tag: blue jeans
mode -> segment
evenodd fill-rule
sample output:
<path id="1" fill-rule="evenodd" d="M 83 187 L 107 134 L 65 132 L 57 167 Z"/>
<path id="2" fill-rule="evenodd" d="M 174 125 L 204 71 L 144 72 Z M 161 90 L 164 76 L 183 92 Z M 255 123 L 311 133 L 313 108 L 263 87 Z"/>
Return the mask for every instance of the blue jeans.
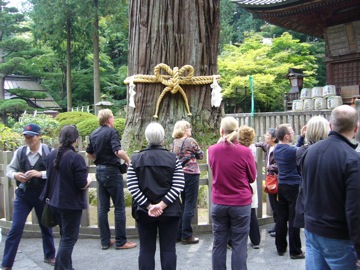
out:
<path id="1" fill-rule="evenodd" d="M 226 270 L 226 257 L 228 240 L 230 240 L 232 246 L 231 265 L 232 269 L 246 270 L 247 266 L 246 262 L 247 258 L 247 243 L 250 225 L 251 205 L 241 206 L 231 206 L 212 204 L 211 214 L 213 222 L 213 235 L 212 266 L 213 270 Z"/>
<path id="2" fill-rule="evenodd" d="M 344 240 L 334 239 L 323 237 L 305 230 L 306 242 L 306 270 L 344 270 L 342 269 L 350 270 L 357 270 L 356 264 L 357 258 L 354 248 L 353 243 L 349 240 Z"/>
<path id="3" fill-rule="evenodd" d="M 118 167 L 101 165 L 96 167 L 96 178 L 98 182 L 98 197 L 99 201 L 98 216 L 98 224 L 100 231 L 101 245 L 105 246 L 110 243 L 111 235 L 108 219 L 108 213 L 110 210 L 110 197 L 114 206 L 115 228 L 115 234 L 116 246 L 122 246 L 127 242 L 126 233 L 126 219 L 124 195 L 123 179 Z"/>
<path id="4" fill-rule="evenodd" d="M 155 219 L 140 215 L 137 221 L 137 225 L 140 243 L 139 262 L 139 270 L 155 270 L 155 264 L 156 242 L 158 232 L 159 230 L 159 240 L 160 254 L 161 268 L 168 270 L 176 270 L 177 257 L 176 254 L 176 234 L 173 233 L 178 227 L 179 217 L 169 217 L 161 216 Z"/>
<path id="5" fill-rule="evenodd" d="M 2 267 L 12 267 L 16 256 L 17 251 L 22 235 L 27 218 L 33 208 L 34 209 L 39 222 L 41 220 L 44 204 L 43 202 L 39 200 L 40 192 L 34 189 L 26 189 L 26 192 L 19 188 L 15 191 L 16 195 L 16 198 L 14 202 L 14 207 L 12 225 L 11 229 L 7 235 L 4 249 L 4 253 L 2 263 Z M 51 259 L 55 257 L 55 250 L 52 229 L 43 226 L 39 224 L 41 230 L 43 246 L 44 258 Z"/>
<path id="6" fill-rule="evenodd" d="M 292 185 L 280 184 L 278 192 L 278 212 L 276 226 L 276 235 L 275 242 L 278 253 L 285 253 L 287 248 L 287 232 L 289 235 L 289 251 L 290 255 L 298 255 L 302 253 L 301 247 L 300 229 L 295 227 L 294 226 L 295 212 L 295 208 L 298 194 L 299 190 L 299 185 Z"/>
<path id="7" fill-rule="evenodd" d="M 52 207 L 53 211 L 56 213 L 56 217 L 60 227 L 61 231 L 61 236 L 59 244 L 58 252 L 56 257 L 55 270 L 73 270 L 72 263 L 72 254 L 75 243 L 77 242 L 80 228 L 82 214 L 82 210 L 61 209 Z"/>
<path id="8" fill-rule="evenodd" d="M 200 174 L 190 174 L 184 173 L 185 181 L 185 186 L 183 192 L 181 193 L 182 205 L 183 214 L 179 224 L 178 233 L 178 239 L 185 239 L 190 238 L 193 234 L 191 223 L 195 213 L 195 208 L 198 200 L 199 184 L 199 180 Z"/>

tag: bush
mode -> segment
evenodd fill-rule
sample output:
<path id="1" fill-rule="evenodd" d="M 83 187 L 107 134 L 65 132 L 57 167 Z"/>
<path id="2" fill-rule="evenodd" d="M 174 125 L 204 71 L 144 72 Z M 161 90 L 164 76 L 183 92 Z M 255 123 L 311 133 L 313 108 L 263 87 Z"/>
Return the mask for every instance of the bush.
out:
<path id="1" fill-rule="evenodd" d="M 96 188 L 90 188 L 88 189 L 89 197 L 89 204 L 93 206 L 96 206 L 98 202 L 97 193 L 97 192 Z M 132 196 L 128 189 L 126 187 L 124 190 L 125 206 L 127 207 L 131 207 L 132 203 Z M 112 202 L 111 200 L 111 204 L 112 206 Z"/>
<path id="2" fill-rule="evenodd" d="M 90 113 L 84 112 L 72 111 L 74 112 L 66 112 L 58 114 L 55 118 L 55 119 L 61 123 L 65 121 L 67 122 L 70 120 L 74 120 L 74 121 L 70 123 L 75 124 L 76 124 L 86 119 L 92 118 L 96 118 L 96 116 Z"/>
<path id="3" fill-rule="evenodd" d="M 208 200 L 208 191 L 207 186 L 203 186 L 203 185 L 199 187 L 198 202 L 198 207 L 201 208 L 206 208 L 208 205 L 207 198 Z"/>
<path id="4" fill-rule="evenodd" d="M 56 138 L 58 134 L 57 135 L 57 130 L 59 126 L 59 122 L 51 116 L 43 114 L 37 114 L 36 116 L 24 114 L 21 118 L 21 122 L 16 122 L 13 127 L 11 131 L 16 132 L 21 135 L 25 126 L 30 123 L 34 123 L 40 126 L 42 130 L 43 135 L 44 138 L 48 137 L 52 138 Z"/>
<path id="5" fill-rule="evenodd" d="M 118 132 L 121 137 L 123 133 L 125 128 L 125 119 L 123 118 L 117 118 L 116 120 L 115 118 L 114 127 Z"/>
<path id="6" fill-rule="evenodd" d="M 88 119 L 81 122 L 76 125 L 78 129 L 80 136 L 85 137 L 85 136 L 89 136 L 95 129 L 99 127 L 98 121 L 97 118 L 93 118 L 95 119 Z"/>
<path id="7" fill-rule="evenodd" d="M 11 131 L 11 129 L 2 124 L 0 124 L 0 143 L 2 148 L 0 149 L 4 150 L 8 150 L 10 151 L 18 147 L 19 145 L 19 139 L 21 139 L 21 135 L 20 135 L 17 133 Z"/>
<path id="8" fill-rule="evenodd" d="M 84 112 L 79 112 L 75 111 L 77 112 L 67 112 L 58 114 L 55 118 L 59 123 L 58 132 L 63 126 L 68 125 L 76 125 L 81 122 L 85 120 L 91 119 L 95 119 L 96 121 L 97 117 L 96 116 L 90 113 Z"/>

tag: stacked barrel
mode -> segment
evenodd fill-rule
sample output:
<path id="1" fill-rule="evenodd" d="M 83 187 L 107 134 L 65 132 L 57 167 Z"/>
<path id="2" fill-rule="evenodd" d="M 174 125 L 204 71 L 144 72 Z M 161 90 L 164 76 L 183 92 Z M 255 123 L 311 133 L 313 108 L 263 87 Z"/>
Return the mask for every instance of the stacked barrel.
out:
<path id="1" fill-rule="evenodd" d="M 342 100 L 341 96 L 336 96 L 336 90 L 335 85 L 326 85 L 323 87 L 303 88 L 300 93 L 300 100 L 294 100 L 292 106 L 292 111 L 301 111 L 320 110 L 324 110 L 328 109 L 331 110 L 340 105 L 342 105 Z"/>

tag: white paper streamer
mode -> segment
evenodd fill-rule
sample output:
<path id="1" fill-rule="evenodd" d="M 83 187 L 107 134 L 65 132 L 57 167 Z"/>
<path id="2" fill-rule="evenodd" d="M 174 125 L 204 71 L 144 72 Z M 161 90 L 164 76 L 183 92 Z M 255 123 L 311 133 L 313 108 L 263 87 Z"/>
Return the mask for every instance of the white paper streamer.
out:
<path id="1" fill-rule="evenodd" d="M 220 107 L 222 99 L 222 95 L 221 93 L 222 89 L 218 84 L 216 77 L 217 76 L 213 76 L 213 83 L 210 85 L 212 89 L 211 98 L 211 106 L 214 107 Z"/>
<path id="2" fill-rule="evenodd" d="M 136 93 L 134 89 L 135 89 L 134 78 L 134 76 L 132 76 L 130 80 L 129 87 L 129 106 L 135 108 L 135 106 L 134 97 Z"/>

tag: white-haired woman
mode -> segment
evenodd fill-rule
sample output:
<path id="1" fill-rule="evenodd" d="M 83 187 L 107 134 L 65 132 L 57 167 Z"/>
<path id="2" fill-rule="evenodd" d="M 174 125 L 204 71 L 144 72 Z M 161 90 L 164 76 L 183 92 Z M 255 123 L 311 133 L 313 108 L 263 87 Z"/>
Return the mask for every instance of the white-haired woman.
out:
<path id="1" fill-rule="evenodd" d="M 139 265 L 139 269 L 144 270 L 151 270 L 155 269 L 155 258 L 157 233 L 159 232 L 160 253 L 161 269 L 176 269 L 176 233 L 181 215 L 181 208 L 179 196 L 184 187 L 184 176 L 181 162 L 177 159 L 175 154 L 163 148 L 162 145 L 164 138 L 164 129 L 160 124 L 153 122 L 148 125 L 145 131 L 145 136 L 149 146 L 131 157 L 131 161 L 127 174 L 128 188 L 133 197 L 133 215 L 136 220 L 140 243 Z"/>
<path id="2" fill-rule="evenodd" d="M 212 190 L 212 205 L 211 214 L 213 222 L 213 233 L 214 237 L 212 255 L 212 269 L 226 269 L 226 262 L 227 242 L 231 240 L 232 248 L 231 265 L 233 269 L 247 269 L 246 263 L 247 257 L 247 240 L 249 232 L 251 209 L 252 194 L 250 184 L 256 180 L 256 169 L 254 157 L 250 149 L 238 143 L 238 123 L 236 119 L 232 117 L 224 117 L 221 122 L 220 132 L 221 138 L 220 142 L 208 148 L 209 162 L 213 175 Z"/>

